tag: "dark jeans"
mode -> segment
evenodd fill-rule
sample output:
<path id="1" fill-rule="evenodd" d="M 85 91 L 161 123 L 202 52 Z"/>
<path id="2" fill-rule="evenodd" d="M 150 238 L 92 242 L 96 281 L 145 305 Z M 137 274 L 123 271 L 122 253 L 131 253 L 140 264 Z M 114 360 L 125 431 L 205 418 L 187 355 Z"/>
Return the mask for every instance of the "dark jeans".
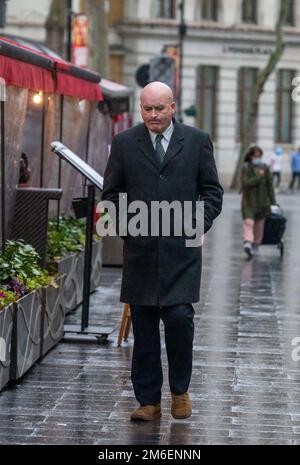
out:
<path id="1" fill-rule="evenodd" d="M 279 187 L 281 180 L 281 173 L 279 172 L 273 172 L 272 175 L 273 179 L 274 187 Z M 275 180 L 276 178 L 276 182 Z"/>
<path id="2" fill-rule="evenodd" d="M 294 186 L 296 179 L 298 180 L 297 185 L 297 189 L 300 190 L 300 172 L 294 172 L 292 176 L 292 179 L 290 183 L 289 188 L 292 189 L 294 188 Z"/>
<path id="3" fill-rule="evenodd" d="M 188 389 L 191 377 L 192 369 L 192 360 L 194 329 L 194 309 L 192 304 L 181 304 L 165 307 L 130 305 L 134 338 L 134 346 L 133 350 L 131 378 L 136 398 L 141 405 L 154 405 L 160 403 L 161 397 L 161 390 L 163 382 L 163 377 L 161 361 L 161 350 L 159 325 L 161 318 L 164 324 L 166 346 L 169 368 L 169 385 L 172 392 L 179 395 L 185 393 Z"/>

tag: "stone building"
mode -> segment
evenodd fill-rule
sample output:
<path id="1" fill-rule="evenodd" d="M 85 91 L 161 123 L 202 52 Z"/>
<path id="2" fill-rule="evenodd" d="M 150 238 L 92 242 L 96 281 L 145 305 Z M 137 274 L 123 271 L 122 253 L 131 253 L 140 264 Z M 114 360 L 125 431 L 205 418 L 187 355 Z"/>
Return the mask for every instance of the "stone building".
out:
<path id="1" fill-rule="evenodd" d="M 239 152 L 240 137 L 243 130 L 245 109 L 257 70 L 265 64 L 275 44 L 275 27 L 279 11 L 280 0 L 185 0 L 185 20 L 187 27 L 183 48 L 182 106 L 184 122 L 203 128 L 209 132 L 213 138 L 218 166 L 224 185 L 229 184 Z M 107 4 L 109 31 L 111 78 L 135 88 L 134 109 L 134 121 L 139 122 L 139 95 L 141 90 L 136 81 L 136 73 L 140 66 L 148 63 L 151 58 L 160 54 L 165 45 L 177 45 L 179 39 L 178 30 L 181 0 L 110 0 Z M 290 5 L 284 28 L 286 47 L 278 66 L 269 79 L 261 97 L 256 131 L 258 144 L 263 147 L 267 159 L 277 144 L 284 149 L 284 171 L 287 177 L 290 167 L 289 153 L 300 144 L 300 105 L 291 98 L 293 88 L 292 81 L 295 76 L 300 76 L 300 0 L 286 0 Z M 45 37 L 44 23 L 50 0 L 28 0 L 24 2 L 17 0 L 8 0 L 7 32 L 12 32 L 43 41 Z M 73 0 L 73 11 L 80 11 L 80 0 Z"/>
<path id="2" fill-rule="evenodd" d="M 279 11 L 279 0 L 185 0 L 185 19 L 187 26 L 187 32 L 183 47 L 184 55 L 183 63 L 182 108 L 187 109 L 195 106 L 196 117 L 187 116 L 183 111 L 183 122 L 203 128 L 211 134 L 215 145 L 216 157 L 221 176 L 225 186 L 229 184 L 238 155 L 240 137 L 243 126 L 246 105 L 257 70 L 265 64 L 269 55 L 274 48 L 275 27 Z M 290 151 L 300 144 L 300 103 L 293 102 L 291 95 L 293 89 L 292 82 L 294 76 L 300 76 L 300 0 L 291 0 L 285 27 L 285 36 L 286 48 L 277 68 L 268 81 L 261 97 L 257 125 L 257 143 L 263 146 L 267 160 L 278 143 L 284 150 L 284 172 L 289 176 L 290 164 Z M 155 55 L 160 53 L 164 45 L 178 43 L 179 1 L 128 0 L 124 2 L 124 11 L 123 20 L 116 28 L 125 50 L 123 72 L 124 83 L 135 86 L 135 74 L 139 66 L 148 62 Z M 138 95 L 141 90 L 137 88 L 135 106 L 136 121 L 138 119 Z"/>

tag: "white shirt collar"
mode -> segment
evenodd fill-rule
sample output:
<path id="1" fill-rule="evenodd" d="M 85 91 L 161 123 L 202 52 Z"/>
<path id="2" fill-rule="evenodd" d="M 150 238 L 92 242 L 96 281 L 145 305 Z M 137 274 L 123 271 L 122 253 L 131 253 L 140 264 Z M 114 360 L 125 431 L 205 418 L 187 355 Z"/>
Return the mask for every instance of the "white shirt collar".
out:
<path id="1" fill-rule="evenodd" d="M 169 143 L 173 132 L 174 126 L 173 122 L 172 120 L 169 126 L 162 134 L 165 140 Z M 152 143 L 155 144 L 155 141 L 156 137 L 158 134 L 148 129 L 151 139 Z"/>

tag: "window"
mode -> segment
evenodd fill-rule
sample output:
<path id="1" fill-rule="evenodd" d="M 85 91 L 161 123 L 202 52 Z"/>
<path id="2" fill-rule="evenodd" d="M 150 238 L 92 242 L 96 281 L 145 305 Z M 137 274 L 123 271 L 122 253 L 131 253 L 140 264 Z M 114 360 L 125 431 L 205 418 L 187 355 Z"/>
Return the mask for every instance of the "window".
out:
<path id="1" fill-rule="evenodd" d="M 257 23 L 257 0 L 243 0 L 242 3 L 242 21 L 248 23 Z"/>
<path id="2" fill-rule="evenodd" d="M 252 90 L 256 79 L 257 73 L 257 68 L 242 68 L 239 70 L 238 87 L 238 94 L 237 117 L 237 122 L 236 126 L 237 130 L 237 141 L 243 140 L 246 123 L 246 112 L 250 103 Z"/>
<path id="3" fill-rule="evenodd" d="M 201 5 L 201 19 L 215 21 L 219 20 L 218 19 L 218 0 L 202 0 Z"/>
<path id="4" fill-rule="evenodd" d="M 176 0 L 156 0 L 156 17 L 159 18 L 176 18 Z"/>
<path id="5" fill-rule="evenodd" d="M 284 1 L 288 4 L 287 7 L 287 12 L 284 24 L 287 26 L 295 26 L 295 1 L 293 0 L 286 0 Z"/>
<path id="6" fill-rule="evenodd" d="M 293 102 L 291 97 L 292 89 L 292 81 L 296 73 L 292 70 L 279 70 L 277 74 L 277 89 L 276 100 L 275 123 L 275 139 L 276 143 L 292 143 L 292 131 L 293 109 Z"/>
<path id="7" fill-rule="evenodd" d="M 210 66 L 200 66 L 198 69 L 197 97 L 198 105 L 197 113 L 198 115 L 198 123 L 200 128 L 208 132 L 213 140 L 217 139 L 216 138 L 216 99 L 217 89 L 218 71 L 218 67 Z"/>

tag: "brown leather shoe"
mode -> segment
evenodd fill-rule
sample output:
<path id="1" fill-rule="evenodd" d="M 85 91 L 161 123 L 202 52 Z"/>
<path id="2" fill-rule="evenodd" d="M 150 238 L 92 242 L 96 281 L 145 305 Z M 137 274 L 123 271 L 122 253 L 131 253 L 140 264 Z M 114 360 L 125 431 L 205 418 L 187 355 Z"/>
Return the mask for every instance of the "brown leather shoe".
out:
<path id="1" fill-rule="evenodd" d="M 177 395 L 173 393 L 171 393 L 172 397 L 171 412 L 172 416 L 176 419 L 184 419 L 190 417 L 192 412 L 192 405 L 189 396 L 188 392 L 185 393 L 181 395 Z"/>
<path id="2" fill-rule="evenodd" d="M 131 420 L 150 421 L 157 419 L 161 417 L 161 409 L 160 404 L 156 404 L 158 405 L 149 405 L 141 406 L 137 408 L 132 412 L 131 416 Z"/>

